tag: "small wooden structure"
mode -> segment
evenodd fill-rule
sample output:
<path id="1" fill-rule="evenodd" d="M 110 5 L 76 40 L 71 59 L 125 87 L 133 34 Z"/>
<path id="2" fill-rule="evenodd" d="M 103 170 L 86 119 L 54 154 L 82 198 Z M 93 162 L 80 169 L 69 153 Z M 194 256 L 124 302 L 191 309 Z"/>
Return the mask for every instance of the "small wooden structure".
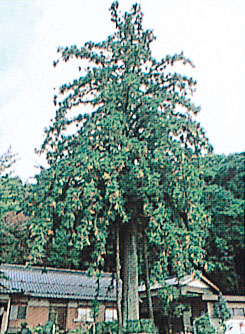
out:
<path id="1" fill-rule="evenodd" d="M 29 268 L 17 265 L 6 265 L 1 265 L 0 270 L 2 274 L 0 280 L 0 324 L 1 334 L 8 333 L 15 333 L 21 328 L 21 324 L 25 322 L 28 327 L 34 327 L 40 325 L 45 325 L 48 321 L 52 321 L 60 328 L 65 330 L 85 328 L 89 327 L 95 320 L 95 311 L 96 313 L 96 321 L 115 320 L 116 316 L 116 294 L 115 281 L 110 274 L 101 274 L 101 278 L 88 277 L 85 272 L 79 271 L 67 270 L 48 268 L 45 269 L 36 267 Z"/>

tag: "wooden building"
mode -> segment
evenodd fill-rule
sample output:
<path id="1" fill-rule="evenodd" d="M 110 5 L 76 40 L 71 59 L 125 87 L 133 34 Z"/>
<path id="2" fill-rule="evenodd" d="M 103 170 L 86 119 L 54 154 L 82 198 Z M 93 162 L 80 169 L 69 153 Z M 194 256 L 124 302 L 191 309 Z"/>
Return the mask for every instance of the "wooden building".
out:
<path id="1" fill-rule="evenodd" d="M 218 287 L 201 274 L 198 278 L 191 275 L 187 275 L 179 280 L 175 277 L 165 280 L 165 285 L 170 288 L 174 287 L 178 288 L 179 294 L 178 303 L 183 305 L 184 310 L 182 316 L 179 318 L 172 318 L 170 322 L 170 313 L 164 314 L 161 309 L 161 303 L 159 303 L 159 297 L 161 294 L 162 285 L 157 283 L 151 287 L 151 291 L 155 320 L 158 326 L 160 334 L 165 334 L 170 329 L 172 334 L 186 334 L 193 333 L 193 326 L 194 320 L 201 316 L 204 313 L 208 313 L 212 323 L 214 326 L 218 326 L 218 319 L 216 319 L 214 309 L 219 297 L 220 291 Z M 229 296 L 223 295 L 231 312 L 232 316 L 230 322 L 234 321 L 238 321 L 245 326 L 245 296 Z M 141 300 L 141 306 L 140 310 L 143 317 L 148 317 L 147 310 L 146 295 L 145 286 L 143 285 L 139 287 L 139 292 Z M 236 334 L 244 333 L 242 332 L 237 332 Z"/>
<path id="2" fill-rule="evenodd" d="M 95 316 L 98 321 L 111 320 L 115 320 L 116 316 L 116 295 L 115 280 L 113 280 L 111 274 L 102 274 L 99 279 L 87 276 L 85 272 L 68 270 L 55 269 L 49 268 L 45 269 L 36 267 L 28 268 L 17 265 L 2 265 L 0 268 L 1 273 L 0 284 L 0 325 L 1 333 L 16 333 L 21 327 L 21 323 L 27 323 L 28 327 L 32 327 L 40 325 L 44 325 L 49 321 L 55 322 L 62 329 L 68 330 L 89 327 L 94 321 Z"/>

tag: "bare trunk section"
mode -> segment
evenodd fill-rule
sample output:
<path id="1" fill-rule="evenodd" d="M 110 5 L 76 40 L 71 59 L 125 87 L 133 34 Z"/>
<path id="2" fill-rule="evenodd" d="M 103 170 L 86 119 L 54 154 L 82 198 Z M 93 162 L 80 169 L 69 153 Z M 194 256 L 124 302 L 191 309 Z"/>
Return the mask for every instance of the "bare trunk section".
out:
<path id="1" fill-rule="evenodd" d="M 119 224 L 117 221 L 116 226 L 116 281 L 117 301 L 117 309 L 118 329 L 118 334 L 122 334 L 122 318 L 121 299 L 121 294 L 120 275 L 121 270 L 120 257 L 120 237 L 119 228 Z"/>
<path id="2" fill-rule="evenodd" d="M 145 280 L 146 292 L 148 309 L 149 317 L 154 323 L 154 317 L 152 301 L 150 289 L 149 267 L 148 252 L 147 241 L 147 237 L 145 233 L 143 231 L 143 249 L 144 267 L 144 272 Z"/>
<path id="3" fill-rule="evenodd" d="M 127 320 L 139 320 L 139 307 L 138 284 L 138 267 L 137 244 L 137 226 L 136 222 L 132 221 L 124 228 L 123 242 L 124 244 L 123 255 L 124 253 L 123 262 L 124 263 L 123 270 L 123 326 L 126 326 Z"/>

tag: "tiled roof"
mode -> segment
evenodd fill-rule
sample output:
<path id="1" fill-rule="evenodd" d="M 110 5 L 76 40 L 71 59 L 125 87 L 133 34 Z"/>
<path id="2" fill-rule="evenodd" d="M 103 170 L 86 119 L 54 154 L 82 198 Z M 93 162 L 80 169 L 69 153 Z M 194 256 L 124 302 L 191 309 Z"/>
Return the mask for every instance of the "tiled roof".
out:
<path id="1" fill-rule="evenodd" d="M 110 274 L 102 274 L 98 282 L 96 278 L 86 276 L 86 272 L 77 271 L 56 269 L 48 268 L 46 269 L 34 267 L 28 268 L 24 266 L 4 264 L 0 266 L 0 270 L 3 274 L 0 278 L 0 293 L 21 293 L 26 296 L 32 296 L 42 298 L 56 298 L 76 300 L 92 300 L 96 298 L 100 300 L 116 301 L 116 291 L 115 284 Z"/>

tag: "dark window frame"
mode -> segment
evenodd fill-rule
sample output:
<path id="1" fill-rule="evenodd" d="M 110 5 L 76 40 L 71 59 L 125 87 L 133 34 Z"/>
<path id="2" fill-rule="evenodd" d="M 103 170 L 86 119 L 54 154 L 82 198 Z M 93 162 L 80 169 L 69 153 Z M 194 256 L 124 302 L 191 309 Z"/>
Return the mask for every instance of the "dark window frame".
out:
<path id="1" fill-rule="evenodd" d="M 245 316 L 245 308 L 241 307 L 233 307 L 232 309 L 232 313 L 234 317 Z"/>

